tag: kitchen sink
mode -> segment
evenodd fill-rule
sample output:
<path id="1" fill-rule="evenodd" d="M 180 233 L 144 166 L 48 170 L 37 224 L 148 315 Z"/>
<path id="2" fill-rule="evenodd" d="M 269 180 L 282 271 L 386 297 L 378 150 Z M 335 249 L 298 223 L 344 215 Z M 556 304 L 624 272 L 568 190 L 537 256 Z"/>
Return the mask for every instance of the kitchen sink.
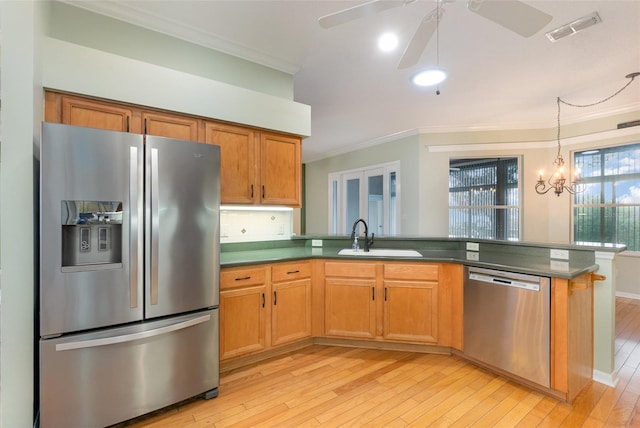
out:
<path id="1" fill-rule="evenodd" d="M 352 249 L 341 249 L 338 254 L 348 256 L 381 257 L 422 257 L 421 253 L 417 251 L 409 249 L 370 249 L 369 252 L 365 252 L 362 248 L 356 251 Z"/>

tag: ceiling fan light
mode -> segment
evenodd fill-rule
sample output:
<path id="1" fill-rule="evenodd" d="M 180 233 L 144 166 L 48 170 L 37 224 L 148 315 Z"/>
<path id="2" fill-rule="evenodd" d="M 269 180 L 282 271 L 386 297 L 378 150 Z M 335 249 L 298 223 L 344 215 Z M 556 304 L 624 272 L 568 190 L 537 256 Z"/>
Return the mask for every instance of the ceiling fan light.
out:
<path id="1" fill-rule="evenodd" d="M 378 47 L 381 51 L 386 52 L 390 52 L 396 49 L 398 45 L 398 37 L 394 34 L 389 32 L 381 35 L 378 39 Z"/>
<path id="2" fill-rule="evenodd" d="M 446 74 L 443 70 L 437 69 L 428 69 L 430 70 L 425 70 L 418 73 L 413 76 L 412 81 L 416 86 L 420 86 L 424 87 L 433 86 L 438 84 L 442 82 L 447 78 Z"/>

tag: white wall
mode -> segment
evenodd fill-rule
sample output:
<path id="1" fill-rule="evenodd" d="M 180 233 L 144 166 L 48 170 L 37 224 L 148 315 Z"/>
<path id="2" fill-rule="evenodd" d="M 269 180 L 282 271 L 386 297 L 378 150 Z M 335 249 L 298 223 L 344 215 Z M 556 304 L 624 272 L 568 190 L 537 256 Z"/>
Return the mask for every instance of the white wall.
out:
<path id="1" fill-rule="evenodd" d="M 0 217 L 0 227 L 2 238 L 2 276 L 3 298 L 1 327 L 2 332 L 0 389 L 2 393 L 0 422 L 3 427 L 27 427 L 32 425 L 34 398 L 34 302 L 35 262 L 34 189 L 37 181 L 34 177 L 34 160 L 39 146 L 38 125 L 42 118 L 43 95 L 41 85 L 40 66 L 38 56 L 47 4 L 40 2 L 0 1 L 0 27 L 2 31 L 2 107 L 0 123 L 2 139 L 1 156 L 2 160 L 0 202 L 2 213 Z"/>
<path id="2" fill-rule="evenodd" d="M 620 296 L 632 298 L 636 299 L 640 299 L 640 255 L 633 255 L 629 253 L 621 253 L 617 258 L 618 275 L 616 279 L 616 294 Z"/>

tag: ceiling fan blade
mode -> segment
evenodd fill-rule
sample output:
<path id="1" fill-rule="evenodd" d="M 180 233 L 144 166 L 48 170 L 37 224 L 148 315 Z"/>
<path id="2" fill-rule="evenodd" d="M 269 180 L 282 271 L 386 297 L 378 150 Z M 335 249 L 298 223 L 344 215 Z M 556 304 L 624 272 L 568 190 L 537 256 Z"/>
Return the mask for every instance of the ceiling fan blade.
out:
<path id="1" fill-rule="evenodd" d="M 353 20 L 373 15 L 382 11 L 406 4 L 406 1 L 393 1 L 373 0 L 347 9 L 320 17 L 318 21 L 321 27 L 328 28 L 343 24 Z"/>
<path id="2" fill-rule="evenodd" d="M 407 46 L 398 65 L 398 69 L 404 69 L 415 65 L 419 60 L 421 56 L 437 27 L 439 19 L 442 19 L 443 10 L 440 8 L 440 16 L 437 20 L 438 8 L 436 8 L 427 15 L 420 23 L 413 37 Z"/>
<path id="3" fill-rule="evenodd" d="M 469 0 L 467 5 L 469 10 L 510 30 L 524 37 L 529 37 L 536 33 L 540 30 L 552 20 L 552 16 L 538 9 L 516 0 Z"/>

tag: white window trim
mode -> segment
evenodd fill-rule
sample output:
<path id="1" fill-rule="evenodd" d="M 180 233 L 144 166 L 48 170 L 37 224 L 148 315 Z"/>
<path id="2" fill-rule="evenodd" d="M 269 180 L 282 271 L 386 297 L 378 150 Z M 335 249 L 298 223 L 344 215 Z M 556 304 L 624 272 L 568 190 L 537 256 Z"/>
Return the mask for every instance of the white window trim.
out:
<path id="1" fill-rule="evenodd" d="M 338 209 L 338 225 L 333 225 L 333 190 L 332 183 L 337 180 L 337 194 L 336 200 L 340 202 L 340 207 L 344 207 L 346 203 L 346 194 L 344 187 L 347 178 L 360 177 L 360 211 L 362 219 L 368 217 L 368 209 L 366 197 L 361 197 L 368 194 L 368 177 L 382 173 L 383 177 L 383 194 L 388 195 L 390 191 L 389 177 L 390 173 L 395 172 L 396 176 L 396 206 L 397 206 L 395 230 L 398 236 L 401 232 L 401 185 L 400 160 L 386 163 L 366 166 L 354 169 L 329 173 L 328 176 L 328 233 L 333 234 L 335 229 L 337 235 L 341 235 L 346 225 L 346 211 L 343 209 Z M 388 236 L 391 228 L 389 223 L 388 215 L 390 208 L 389 199 L 385 198 L 384 202 L 385 222 L 383 228 L 385 236 Z"/>

